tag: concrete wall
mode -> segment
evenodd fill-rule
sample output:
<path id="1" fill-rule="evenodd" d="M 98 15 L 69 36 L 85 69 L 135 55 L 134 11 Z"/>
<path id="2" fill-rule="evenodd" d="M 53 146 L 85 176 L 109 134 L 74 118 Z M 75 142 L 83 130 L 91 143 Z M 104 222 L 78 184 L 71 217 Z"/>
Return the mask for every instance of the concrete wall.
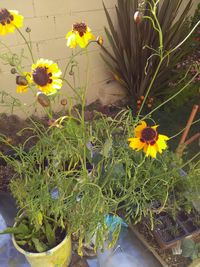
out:
<path id="1" fill-rule="evenodd" d="M 101 35 L 105 36 L 104 31 L 104 27 L 107 23 L 101 0 L 15 0 L 1 0 L 1 6 L 12 10 L 18 10 L 24 17 L 24 25 L 22 32 L 27 36 L 25 29 L 27 26 L 31 28 L 31 37 L 35 59 L 40 58 L 46 58 L 56 61 L 63 71 L 65 65 L 72 53 L 72 49 L 66 47 L 65 35 L 70 30 L 74 22 L 78 22 L 85 21 L 92 30 L 95 36 Z M 105 99 L 103 101 L 109 101 L 104 89 L 106 83 L 110 78 L 110 74 L 100 56 L 100 47 L 96 44 L 92 44 L 89 49 L 89 62 L 90 68 L 88 94 L 87 101 L 90 103 L 100 97 Z M 15 75 L 10 74 L 11 66 L 0 63 L 0 91 L 4 90 L 9 93 L 18 98 L 23 102 L 30 104 L 33 99 L 33 94 L 30 92 L 26 94 L 16 94 L 15 89 Z M 31 66 L 31 62 L 28 51 L 23 40 L 17 32 L 15 33 L 4 36 L 0 36 L 0 40 L 10 47 L 14 53 L 20 53 L 23 48 L 24 50 L 24 54 L 28 57 L 22 60 L 28 71 Z M 80 74 L 80 83 L 85 84 L 86 70 L 86 55 L 81 55 L 77 59 L 80 63 L 80 69 L 82 70 Z M 114 7 L 116 0 L 104 0 L 105 4 L 111 13 L 114 12 Z M 61 91 L 62 95 L 71 95 L 72 93 L 68 86 L 64 85 Z M 0 43 L 0 54 L 4 53 L 6 50 Z M 4 110 L 0 106 L 0 112 Z M 68 74 L 67 78 L 72 79 Z"/>
<path id="2" fill-rule="evenodd" d="M 71 25 L 75 22 L 84 21 L 90 26 L 95 36 L 101 35 L 105 37 L 104 31 L 104 27 L 107 23 L 103 9 L 101 0 L 13 0 L 1 0 L 1 7 L 18 10 L 25 18 L 24 22 L 23 33 L 27 35 L 25 29 L 27 26 L 31 28 L 31 36 L 34 55 L 36 59 L 41 57 L 50 59 L 56 61 L 63 71 L 66 62 L 69 60 L 72 50 L 66 47 L 65 34 L 71 29 Z M 89 49 L 90 66 L 89 83 L 87 99 L 88 104 L 98 98 L 105 102 L 111 102 L 120 97 L 121 91 L 119 87 L 115 82 L 107 84 L 111 76 L 100 56 L 100 47 L 94 44 Z M 0 64 L 0 91 L 3 90 L 18 98 L 24 103 L 29 104 L 33 102 L 33 96 L 31 92 L 19 95 L 15 94 L 15 76 L 10 74 L 10 66 Z M 29 57 L 28 52 L 23 40 L 17 33 L 4 36 L 0 36 L 0 40 L 10 47 L 14 53 L 20 53 L 24 48 L 24 54 Z M 80 80 L 83 85 L 85 82 L 87 61 L 84 55 L 77 57 L 81 67 Z M 114 14 L 114 6 L 117 0 L 104 0 L 105 3 L 111 14 Z M 61 91 L 62 95 L 73 95 L 69 88 L 66 84 Z M 31 60 L 23 57 L 22 61 L 28 71 L 31 66 Z M 0 54 L 5 53 L 5 48 L 0 44 Z M 0 112 L 5 110 L 0 105 Z M 68 75 L 67 77 L 70 81 L 73 78 Z M 188 0 L 184 0 L 186 4 Z M 200 1 L 196 0 L 196 4 Z M 106 43 L 106 38 L 104 38 Z"/>

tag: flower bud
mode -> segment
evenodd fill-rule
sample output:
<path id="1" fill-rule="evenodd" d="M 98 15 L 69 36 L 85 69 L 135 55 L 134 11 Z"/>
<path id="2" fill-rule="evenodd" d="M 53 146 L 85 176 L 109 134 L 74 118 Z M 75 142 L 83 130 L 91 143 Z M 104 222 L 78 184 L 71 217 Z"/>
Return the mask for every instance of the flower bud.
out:
<path id="1" fill-rule="evenodd" d="M 61 105 L 66 106 L 67 104 L 67 99 L 65 98 L 63 99 L 61 99 Z"/>
<path id="2" fill-rule="evenodd" d="M 73 70 L 71 69 L 69 73 L 70 76 L 73 76 L 74 74 Z"/>
<path id="3" fill-rule="evenodd" d="M 96 39 L 97 43 L 101 46 L 103 45 L 104 41 L 102 36 L 98 36 Z"/>
<path id="4" fill-rule="evenodd" d="M 29 27 L 27 27 L 26 30 L 27 33 L 30 33 L 31 32 L 31 28 Z"/>
<path id="5" fill-rule="evenodd" d="M 11 68 L 10 72 L 12 73 L 10 74 L 16 74 L 17 72 L 15 68 Z"/>
<path id="6" fill-rule="evenodd" d="M 16 76 L 16 84 L 19 85 L 24 86 L 28 85 L 28 82 L 25 76 L 18 76 L 20 75 Z"/>
<path id="7" fill-rule="evenodd" d="M 45 94 L 41 92 L 38 92 L 37 95 L 37 100 L 43 107 L 47 107 L 50 106 L 50 101 L 49 97 Z"/>
<path id="8" fill-rule="evenodd" d="M 138 11 L 136 11 L 134 15 L 134 19 L 135 23 L 139 24 L 142 20 L 142 13 Z"/>

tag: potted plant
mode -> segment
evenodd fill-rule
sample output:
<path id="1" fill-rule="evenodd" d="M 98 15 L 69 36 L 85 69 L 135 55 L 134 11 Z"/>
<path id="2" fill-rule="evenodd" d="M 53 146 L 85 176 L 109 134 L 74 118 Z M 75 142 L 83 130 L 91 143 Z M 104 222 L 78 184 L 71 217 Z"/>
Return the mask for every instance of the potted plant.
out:
<path id="1" fill-rule="evenodd" d="M 17 93 L 26 93 L 28 89 L 32 90 L 37 100 L 47 114 L 49 127 L 45 127 L 31 119 L 33 126 L 33 135 L 37 141 L 35 145 L 27 151 L 24 150 L 24 145 L 14 146 L 7 141 L 6 137 L 1 135 L 0 140 L 12 149 L 14 156 L 5 155 L 0 152 L 2 158 L 15 169 L 15 175 L 10 184 L 10 190 L 16 201 L 18 208 L 15 225 L 0 234 L 11 233 L 15 248 L 25 256 L 32 266 L 68 266 L 71 258 L 71 236 L 75 236 L 78 244 L 78 254 L 83 255 L 83 244 L 93 244 L 94 250 L 103 246 L 104 242 L 109 236 L 109 227 L 106 223 L 105 218 L 110 212 L 115 215 L 118 207 L 118 201 L 111 198 L 108 194 L 102 176 L 105 180 L 110 177 L 104 171 L 110 163 L 109 154 L 111 145 L 110 141 L 110 133 L 116 129 L 116 125 L 109 127 L 102 135 L 102 126 L 106 128 L 109 120 L 102 115 L 98 115 L 98 122 L 91 127 L 90 123 L 85 121 L 85 108 L 87 84 L 82 87 L 73 87 L 66 78 L 67 73 L 74 75 L 75 58 L 74 54 L 67 64 L 63 74 L 56 63 L 47 59 L 34 60 L 30 44 L 20 30 L 24 18 L 15 11 L 1 9 L 2 19 L 6 18 L 1 29 L 0 34 L 6 34 L 17 30 L 26 42 L 33 62 L 31 71 L 25 71 L 19 60 L 11 64 L 10 59 L 13 55 L 8 54 L 5 58 L 12 67 L 11 71 L 16 77 Z M 63 81 L 67 83 L 75 93 L 76 100 L 80 102 L 80 108 L 72 109 L 70 103 L 65 111 L 65 115 L 58 118 L 57 120 L 53 119 L 52 104 L 62 86 Z M 67 35 L 67 46 L 74 49 L 77 45 L 86 50 L 90 40 L 101 45 L 101 38 L 95 40 L 88 26 L 83 22 L 74 24 L 72 30 Z M 112 235 L 111 243 L 115 244 L 121 227 L 116 227 Z M 67 106 L 69 99 L 60 101 L 62 105 Z M 99 158 L 94 157 L 95 151 L 98 151 Z M 30 28 L 25 29 L 30 34 Z M 79 51 L 77 55 L 83 52 Z"/>

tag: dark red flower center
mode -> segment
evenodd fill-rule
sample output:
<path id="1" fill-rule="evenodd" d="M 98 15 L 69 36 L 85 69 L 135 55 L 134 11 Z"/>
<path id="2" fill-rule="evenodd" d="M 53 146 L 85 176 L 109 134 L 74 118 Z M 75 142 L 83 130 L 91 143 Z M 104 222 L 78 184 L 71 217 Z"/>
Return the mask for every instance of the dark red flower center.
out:
<path id="1" fill-rule="evenodd" d="M 40 86 L 44 86 L 48 84 L 48 83 L 52 83 L 52 79 L 50 78 L 52 75 L 52 73 L 48 73 L 46 67 L 37 67 L 34 71 L 32 75 L 33 77 L 34 82 Z"/>
<path id="2" fill-rule="evenodd" d="M 141 142 L 144 142 L 148 144 L 153 145 L 155 144 L 158 137 L 158 135 L 157 131 L 150 127 L 146 127 L 146 128 L 142 130 L 141 135 Z"/>
<path id="3" fill-rule="evenodd" d="M 87 25 L 83 22 L 79 23 L 77 23 L 73 24 L 73 31 L 77 31 L 79 34 L 81 38 L 87 31 Z"/>
<path id="4" fill-rule="evenodd" d="M 8 24 L 12 23 L 10 22 L 14 20 L 14 16 L 11 14 L 10 13 L 7 9 L 3 8 L 5 9 L 0 9 L 0 22 L 3 26 L 7 24 Z"/>

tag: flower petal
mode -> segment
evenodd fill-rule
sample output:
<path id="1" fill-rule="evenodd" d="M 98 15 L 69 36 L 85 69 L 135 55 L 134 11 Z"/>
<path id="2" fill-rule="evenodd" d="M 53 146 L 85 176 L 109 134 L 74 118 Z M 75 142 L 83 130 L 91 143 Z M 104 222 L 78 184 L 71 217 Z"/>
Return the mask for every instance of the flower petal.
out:
<path id="1" fill-rule="evenodd" d="M 149 156 L 150 156 L 154 158 L 156 158 L 157 150 L 157 146 L 155 145 L 151 146 L 153 145 L 148 145 L 146 153 L 147 158 Z"/>
<path id="2" fill-rule="evenodd" d="M 147 125 L 145 121 L 141 121 L 140 123 L 134 130 L 135 137 L 141 138 L 141 133 L 143 129 L 147 127 Z"/>
<path id="3" fill-rule="evenodd" d="M 145 144 L 142 142 L 141 142 L 139 138 L 129 138 L 131 139 L 127 139 L 131 141 L 129 145 L 132 149 L 137 149 L 137 151 L 143 149 L 143 148 Z"/>
<path id="4" fill-rule="evenodd" d="M 162 150 L 165 150 L 167 147 L 166 141 L 164 139 L 160 138 L 160 134 L 156 143 L 158 148 L 159 153 L 162 153 Z"/>
<path id="5" fill-rule="evenodd" d="M 159 139 L 162 140 L 169 140 L 169 137 L 165 136 L 166 135 L 159 134 Z"/>

